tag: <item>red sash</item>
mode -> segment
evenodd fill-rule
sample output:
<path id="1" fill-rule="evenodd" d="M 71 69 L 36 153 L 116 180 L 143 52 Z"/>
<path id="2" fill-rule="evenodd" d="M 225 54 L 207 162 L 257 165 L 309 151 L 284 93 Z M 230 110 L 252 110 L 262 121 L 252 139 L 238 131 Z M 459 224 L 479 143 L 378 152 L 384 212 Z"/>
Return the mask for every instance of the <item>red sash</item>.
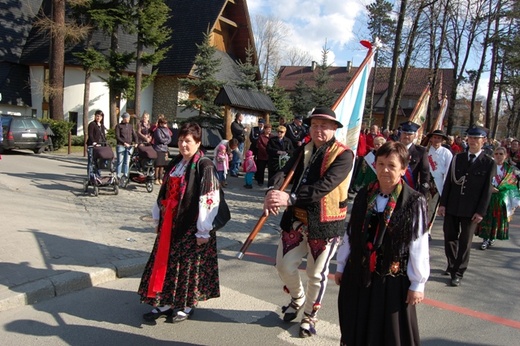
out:
<path id="1" fill-rule="evenodd" d="M 180 191 L 179 189 L 181 178 L 177 177 L 171 177 L 167 180 L 169 184 L 168 188 L 171 192 L 169 197 L 162 201 L 163 213 L 163 219 L 160 231 L 158 237 L 159 237 L 158 244 L 147 293 L 147 298 L 155 298 L 158 293 L 162 292 L 169 258 L 172 232 L 174 222 L 177 212 L 179 194 L 174 192 Z"/>

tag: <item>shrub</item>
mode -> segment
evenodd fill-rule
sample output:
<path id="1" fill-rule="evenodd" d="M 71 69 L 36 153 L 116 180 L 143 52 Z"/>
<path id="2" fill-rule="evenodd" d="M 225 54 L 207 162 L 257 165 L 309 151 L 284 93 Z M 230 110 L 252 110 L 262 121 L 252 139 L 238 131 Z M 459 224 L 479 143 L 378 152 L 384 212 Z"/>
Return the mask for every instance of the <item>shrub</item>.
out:
<path id="1" fill-rule="evenodd" d="M 85 139 L 83 135 L 79 136 L 72 136 L 71 143 L 72 146 L 82 146 L 84 145 L 84 141 Z"/>
<path id="2" fill-rule="evenodd" d="M 75 125 L 75 123 L 70 122 L 62 120 L 56 120 L 48 118 L 43 118 L 45 119 L 41 119 L 41 122 L 49 125 L 55 136 L 52 137 L 54 149 L 56 150 L 68 144 L 68 136 L 71 130 Z"/>
<path id="3" fill-rule="evenodd" d="M 115 136 L 115 129 L 108 129 L 107 132 L 106 136 L 107 144 L 108 145 L 111 147 L 115 147 L 117 142 Z"/>

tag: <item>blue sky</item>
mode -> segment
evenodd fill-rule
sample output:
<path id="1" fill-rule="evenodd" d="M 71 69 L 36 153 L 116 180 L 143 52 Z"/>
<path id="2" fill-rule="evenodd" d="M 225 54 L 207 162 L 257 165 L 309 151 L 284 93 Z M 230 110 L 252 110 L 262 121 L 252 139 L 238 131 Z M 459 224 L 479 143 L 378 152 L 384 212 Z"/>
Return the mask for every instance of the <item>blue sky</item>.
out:
<path id="1" fill-rule="evenodd" d="M 304 51 L 309 52 L 315 61 L 321 61 L 321 51 L 327 39 L 327 46 L 330 50 L 329 57 L 329 62 L 336 66 L 345 66 L 348 61 L 353 61 L 353 66 L 358 66 L 366 54 L 366 49 L 359 44 L 359 39 L 367 39 L 366 35 L 365 4 L 371 2 L 367 0 L 246 0 L 252 21 L 257 13 L 265 16 L 278 18 L 288 26 L 288 44 Z"/>
<path id="2" fill-rule="evenodd" d="M 284 22 L 288 29 L 287 38 L 287 45 L 309 52 L 313 60 L 320 62 L 322 49 L 327 39 L 327 46 L 330 50 L 328 57 L 328 62 L 335 66 L 346 66 L 348 61 L 352 61 L 353 66 L 359 66 L 368 51 L 358 42 L 363 39 L 369 39 L 367 26 L 366 5 L 372 2 L 371 0 L 247 0 L 251 21 L 258 14 L 270 17 L 275 17 Z M 484 73 L 479 88 L 479 94 L 485 94 L 489 78 L 488 73 Z M 476 59 L 470 63 L 476 63 Z"/>

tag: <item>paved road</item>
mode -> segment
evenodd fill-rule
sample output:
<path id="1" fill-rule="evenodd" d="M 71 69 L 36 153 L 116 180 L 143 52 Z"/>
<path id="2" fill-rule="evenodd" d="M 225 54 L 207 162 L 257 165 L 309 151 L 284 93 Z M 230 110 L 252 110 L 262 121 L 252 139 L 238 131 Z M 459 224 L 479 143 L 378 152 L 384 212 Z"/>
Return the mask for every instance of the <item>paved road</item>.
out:
<path id="1" fill-rule="evenodd" d="M 330 282 L 318 329 L 318 336 L 307 341 L 297 338 L 298 324 L 285 324 L 279 320 L 280 306 L 286 303 L 287 297 L 282 292 L 272 264 L 277 240 L 276 218 L 271 219 L 242 262 L 235 258 L 236 252 L 256 221 L 263 192 L 258 189 L 245 191 L 241 189 L 242 179 L 233 179 L 226 194 L 234 217 L 219 238 L 222 297 L 202 303 L 192 320 L 175 326 L 161 321 L 155 326 L 143 325 L 140 317 L 149 307 L 139 304 L 135 293 L 139 277 L 129 275 L 140 268 L 128 265 L 145 261 L 154 238 L 148 218 L 148 207 L 155 195 L 144 192 L 144 187 L 136 187 L 117 196 L 105 195 L 96 198 L 82 193 L 81 189 L 84 167 L 73 160 L 58 161 L 32 155 L 21 157 L 4 156 L 0 164 L 0 207 L 5 221 L 0 229 L 0 240 L 4 250 L 0 254 L 0 298 L 21 293 L 43 281 L 50 280 L 58 296 L 32 305 L 0 309 L 0 340 L 3 345 L 35 344 L 58 345 L 106 344 L 115 345 L 147 343 L 185 345 L 336 345 L 339 338 L 336 309 L 337 286 Z M 520 338 L 520 305 L 515 303 L 520 292 L 518 283 L 520 264 L 520 214 L 512 223 L 511 238 L 486 251 L 478 251 L 479 239 L 475 238 L 470 266 L 460 288 L 447 287 L 447 277 L 440 275 L 445 266 L 439 221 L 435 224 L 430 247 L 432 270 L 426 292 L 427 300 L 418 309 L 422 342 L 427 345 L 517 345 Z M 73 293 L 63 294 L 83 287 L 71 287 L 71 276 L 89 271 L 90 287 Z M 104 270 L 111 272 L 112 266 L 121 269 L 122 279 L 98 274 Z M 97 283 L 95 273 L 104 278 Z"/>

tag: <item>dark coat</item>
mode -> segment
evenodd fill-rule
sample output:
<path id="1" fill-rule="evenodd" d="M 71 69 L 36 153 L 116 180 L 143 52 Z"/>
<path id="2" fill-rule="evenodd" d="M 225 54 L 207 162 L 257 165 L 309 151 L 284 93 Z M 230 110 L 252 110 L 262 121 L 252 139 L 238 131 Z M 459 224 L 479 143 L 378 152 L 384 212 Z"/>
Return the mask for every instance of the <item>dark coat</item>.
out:
<path id="1" fill-rule="evenodd" d="M 474 161 L 470 166 L 468 162 L 468 152 L 456 154 L 452 161 L 444 184 L 443 191 L 440 202 L 440 206 L 444 206 L 446 213 L 459 217 L 471 217 L 476 213 L 482 216 L 486 215 L 492 192 L 491 187 L 492 178 L 496 173 L 496 165 L 493 159 L 482 152 Z M 452 173 L 453 165 L 455 165 L 455 179 L 460 180 L 464 175 L 466 180 L 463 185 L 458 185 L 453 180 Z"/>
<path id="2" fill-rule="evenodd" d="M 235 120 L 231 123 L 231 127 L 232 137 L 237 139 L 239 143 L 244 143 L 245 141 L 245 130 L 244 125 L 243 125 Z"/>
<path id="3" fill-rule="evenodd" d="M 267 145 L 268 163 L 269 169 L 279 170 L 279 159 L 280 155 L 276 152 L 281 151 L 285 151 L 290 157 L 292 154 L 294 149 L 292 143 L 288 138 L 284 136 L 281 144 L 278 136 L 274 136 L 269 139 Z"/>
<path id="4" fill-rule="evenodd" d="M 415 189 L 425 195 L 429 188 L 430 178 L 430 170 L 426 148 L 418 145 L 412 144 L 408 151 L 410 155 L 410 160 L 409 165 L 412 172 L 414 181 Z"/>
<path id="5" fill-rule="evenodd" d="M 88 134 L 87 145 L 92 146 L 94 143 L 99 144 L 106 144 L 106 139 L 105 135 L 106 133 L 106 129 L 103 123 L 102 122 L 100 126 L 99 127 L 95 121 L 92 121 L 88 126 Z"/>

